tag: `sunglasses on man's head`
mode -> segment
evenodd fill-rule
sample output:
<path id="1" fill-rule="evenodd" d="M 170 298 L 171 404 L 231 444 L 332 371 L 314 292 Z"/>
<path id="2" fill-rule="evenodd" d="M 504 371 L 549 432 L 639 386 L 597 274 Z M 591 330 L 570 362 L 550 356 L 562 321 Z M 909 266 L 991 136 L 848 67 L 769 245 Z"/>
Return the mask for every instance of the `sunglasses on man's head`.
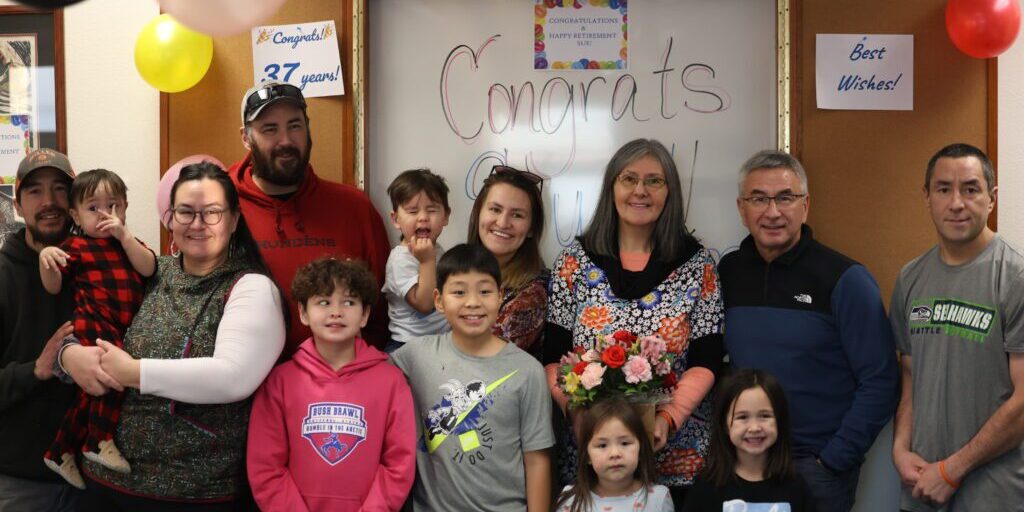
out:
<path id="1" fill-rule="evenodd" d="M 518 177 L 538 187 L 538 189 L 543 190 L 543 177 L 528 171 L 524 171 L 503 165 L 496 165 L 492 167 L 491 175 L 502 175 Z"/>
<path id="2" fill-rule="evenodd" d="M 276 98 L 282 97 L 295 99 L 303 105 L 305 105 L 304 96 L 299 88 L 290 84 L 277 84 L 258 89 L 250 94 L 246 100 L 246 111 L 247 113 L 263 105 Z"/>

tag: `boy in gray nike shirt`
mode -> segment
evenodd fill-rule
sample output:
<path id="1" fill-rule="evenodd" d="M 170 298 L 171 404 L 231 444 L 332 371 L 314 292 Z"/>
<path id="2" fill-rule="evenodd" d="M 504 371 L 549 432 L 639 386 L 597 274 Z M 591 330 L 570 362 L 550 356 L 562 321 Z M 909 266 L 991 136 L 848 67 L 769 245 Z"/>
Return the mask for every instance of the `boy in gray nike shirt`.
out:
<path id="1" fill-rule="evenodd" d="M 501 511 L 547 511 L 550 499 L 550 461 L 547 449 L 555 443 L 550 425 L 551 401 L 543 369 L 535 359 L 514 345 L 491 334 L 500 304 L 500 269 L 492 254 L 483 246 L 461 244 L 446 252 L 437 265 L 436 309 L 446 316 L 452 328 L 451 333 L 425 337 L 403 346 L 392 354 L 392 360 L 408 377 L 418 416 L 417 480 L 412 493 L 413 510 L 447 511 L 478 510 Z"/>

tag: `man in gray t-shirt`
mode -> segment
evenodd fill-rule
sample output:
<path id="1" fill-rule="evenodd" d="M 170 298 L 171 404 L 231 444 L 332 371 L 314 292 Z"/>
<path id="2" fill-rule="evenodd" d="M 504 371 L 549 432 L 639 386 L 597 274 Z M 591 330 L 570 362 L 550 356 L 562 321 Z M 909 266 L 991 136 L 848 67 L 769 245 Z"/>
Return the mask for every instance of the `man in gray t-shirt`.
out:
<path id="1" fill-rule="evenodd" d="M 895 421 L 893 459 L 904 486 L 901 508 L 913 511 L 1024 511 L 1024 256 L 986 226 L 997 196 L 991 163 L 982 151 L 965 144 L 954 144 L 941 149 L 928 163 L 924 192 L 939 239 L 938 245 L 903 267 L 894 289 L 890 314 L 897 346 L 901 353 L 902 393 Z"/>
<path id="2" fill-rule="evenodd" d="M 525 471 L 523 453 L 547 449 L 555 443 L 551 427 L 551 401 L 543 369 L 535 359 L 511 343 L 506 344 L 496 356 L 476 357 L 463 353 L 454 346 L 451 333 L 419 338 L 393 353 L 392 360 L 408 377 L 419 419 L 418 426 L 417 480 L 412 494 L 414 510 L 449 511 L 472 510 L 505 511 L 523 511 L 527 508 Z"/>

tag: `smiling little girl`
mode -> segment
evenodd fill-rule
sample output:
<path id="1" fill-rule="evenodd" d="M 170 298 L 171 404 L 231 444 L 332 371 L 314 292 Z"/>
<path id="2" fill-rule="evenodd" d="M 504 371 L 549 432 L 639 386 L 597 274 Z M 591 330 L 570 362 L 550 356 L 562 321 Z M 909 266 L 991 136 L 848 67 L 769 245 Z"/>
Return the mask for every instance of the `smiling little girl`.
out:
<path id="1" fill-rule="evenodd" d="M 742 511 L 813 512 L 815 508 L 811 493 L 805 482 L 795 471 L 790 450 L 791 436 L 787 402 L 781 387 L 773 376 L 760 370 L 740 370 L 723 382 L 716 399 L 708 463 L 688 495 L 683 508 L 683 512 L 710 511 L 723 512 Z"/>

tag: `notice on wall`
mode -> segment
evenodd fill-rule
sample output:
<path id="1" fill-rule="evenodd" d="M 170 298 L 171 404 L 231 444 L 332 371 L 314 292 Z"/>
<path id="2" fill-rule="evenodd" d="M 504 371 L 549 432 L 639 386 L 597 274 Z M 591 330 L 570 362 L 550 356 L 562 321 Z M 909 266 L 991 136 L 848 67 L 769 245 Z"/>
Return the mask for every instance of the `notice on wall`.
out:
<path id="1" fill-rule="evenodd" d="M 839 34 L 816 34 L 816 87 L 817 107 L 821 109 L 870 110 L 913 110 L 913 35 Z"/>
<path id="2" fill-rule="evenodd" d="M 344 81 L 341 67 L 338 36 L 333 20 L 301 24 L 253 27 L 252 41 L 254 72 L 254 84 L 272 80 L 290 83 L 301 88 L 305 97 L 320 97 L 344 94 Z"/>
<path id="3" fill-rule="evenodd" d="M 585 2 L 569 2 L 566 7 L 541 0 L 536 0 L 534 7 L 534 69 L 628 69 L 627 6 L 625 0 L 608 0 L 597 5 Z"/>
<path id="4" fill-rule="evenodd" d="M 15 174 L 20 162 L 31 149 L 32 131 L 29 115 L 0 115 L 0 169 L 4 169 L 0 174 L 0 193 L 13 199 L 14 193 Z"/>

